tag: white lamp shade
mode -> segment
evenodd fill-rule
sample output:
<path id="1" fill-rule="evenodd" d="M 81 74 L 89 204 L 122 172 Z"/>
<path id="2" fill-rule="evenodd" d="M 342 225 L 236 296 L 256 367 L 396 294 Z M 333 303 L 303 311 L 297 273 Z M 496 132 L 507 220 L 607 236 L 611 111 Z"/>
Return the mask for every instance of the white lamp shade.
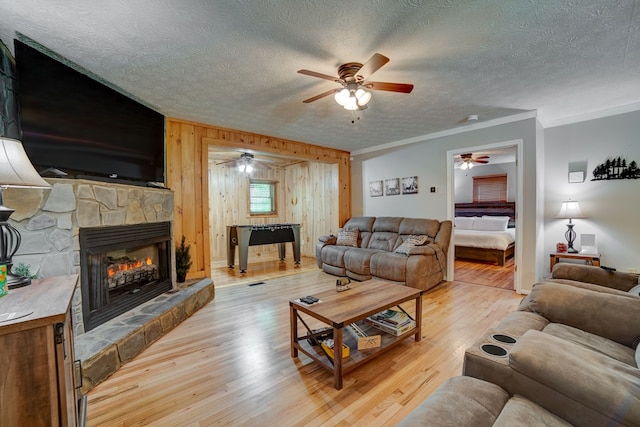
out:
<path id="1" fill-rule="evenodd" d="M 20 141 L 8 138 L 0 137 L 0 187 L 15 187 L 38 188 L 49 188 L 50 186 L 37 172 L 31 163 Z"/>
<path id="2" fill-rule="evenodd" d="M 563 201 L 559 212 L 556 216 L 556 218 L 562 219 L 585 218 L 587 217 L 581 212 L 578 201 Z"/>

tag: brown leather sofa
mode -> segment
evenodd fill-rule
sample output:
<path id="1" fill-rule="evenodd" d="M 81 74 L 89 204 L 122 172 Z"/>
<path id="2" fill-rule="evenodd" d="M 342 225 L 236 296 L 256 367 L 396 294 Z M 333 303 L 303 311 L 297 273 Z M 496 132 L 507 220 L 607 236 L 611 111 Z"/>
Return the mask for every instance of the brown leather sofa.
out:
<path id="1" fill-rule="evenodd" d="M 318 267 L 327 273 L 339 276 L 346 276 L 359 281 L 363 281 L 375 277 L 425 290 L 432 288 L 443 280 L 446 272 L 447 257 L 452 231 L 452 222 L 418 218 L 390 217 L 353 217 L 345 223 L 341 232 L 357 230 L 357 240 L 350 246 L 340 244 L 339 236 L 321 236 L 316 246 L 316 256 Z M 426 243 L 412 247 L 405 253 L 399 253 L 399 247 L 414 236 L 426 236 Z"/>

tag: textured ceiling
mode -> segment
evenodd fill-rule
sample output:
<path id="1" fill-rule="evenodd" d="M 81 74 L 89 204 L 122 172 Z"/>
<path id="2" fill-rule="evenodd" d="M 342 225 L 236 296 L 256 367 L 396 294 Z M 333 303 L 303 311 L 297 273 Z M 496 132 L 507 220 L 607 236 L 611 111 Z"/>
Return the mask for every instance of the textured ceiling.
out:
<path id="1" fill-rule="evenodd" d="M 638 1 L 538 0 L 325 0 L 183 0 L 0 0 L 0 37 L 11 50 L 18 32 L 130 93 L 167 116 L 354 151 L 465 125 L 464 118 L 473 113 L 485 121 L 536 109 L 542 122 L 640 102 L 640 5 Z M 338 86 L 331 82 L 295 73 L 302 68 L 336 76 L 336 68 L 344 62 L 364 62 L 376 51 L 392 60 L 375 74 L 373 80 L 415 84 L 411 95 L 376 91 L 368 109 L 358 113 L 347 112 L 328 97 L 306 105 L 302 100 Z"/>

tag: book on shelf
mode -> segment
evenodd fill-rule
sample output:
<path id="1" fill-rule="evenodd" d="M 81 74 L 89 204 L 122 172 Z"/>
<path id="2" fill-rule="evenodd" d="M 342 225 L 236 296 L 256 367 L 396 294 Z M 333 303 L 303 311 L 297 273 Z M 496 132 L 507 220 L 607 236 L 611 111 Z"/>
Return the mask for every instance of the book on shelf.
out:
<path id="1" fill-rule="evenodd" d="M 388 309 L 381 312 L 369 316 L 371 319 L 382 323 L 391 325 L 395 325 L 399 327 L 409 323 L 414 320 L 405 312 L 392 309 Z"/>
<path id="2" fill-rule="evenodd" d="M 321 346 L 329 357 L 334 360 L 334 340 L 332 339 L 328 339 L 321 342 Z M 347 345 L 343 343 L 342 353 L 342 357 L 345 358 L 349 356 L 350 354 L 350 349 Z"/>
<path id="3" fill-rule="evenodd" d="M 385 315 L 382 316 L 378 313 L 364 319 L 365 322 L 373 327 L 392 335 L 399 336 L 415 328 L 416 324 L 414 320 L 409 317 L 406 313 L 400 313 L 406 317 L 406 319 L 402 316 L 397 317 L 393 320 L 398 320 L 402 319 L 401 323 L 394 324 L 388 321 L 385 317 Z"/>

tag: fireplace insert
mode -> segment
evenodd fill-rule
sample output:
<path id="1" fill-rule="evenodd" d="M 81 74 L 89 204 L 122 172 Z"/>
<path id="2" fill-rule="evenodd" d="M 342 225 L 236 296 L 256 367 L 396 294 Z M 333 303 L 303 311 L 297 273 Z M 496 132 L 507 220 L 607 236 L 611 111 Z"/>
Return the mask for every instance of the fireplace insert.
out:
<path id="1" fill-rule="evenodd" d="M 108 227 L 81 228 L 79 232 L 80 244 L 82 301 L 84 326 L 87 331 L 171 289 L 171 239 L 170 222 Z"/>

